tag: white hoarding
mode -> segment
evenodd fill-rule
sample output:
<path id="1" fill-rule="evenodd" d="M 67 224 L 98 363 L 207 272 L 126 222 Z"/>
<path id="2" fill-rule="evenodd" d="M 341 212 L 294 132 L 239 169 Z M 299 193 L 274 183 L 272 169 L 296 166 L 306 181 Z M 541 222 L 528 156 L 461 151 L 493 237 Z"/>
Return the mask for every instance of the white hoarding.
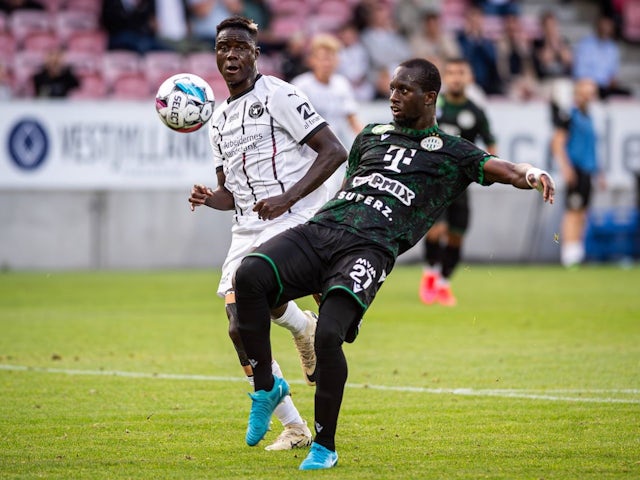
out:
<path id="1" fill-rule="evenodd" d="M 2 104 L 0 118 L 0 189 L 109 189 L 150 189 L 187 188 L 194 182 L 216 184 L 206 127 L 189 135 L 171 131 L 159 121 L 152 102 L 115 102 L 17 101 Z M 552 131 L 549 106 L 543 102 L 525 103 L 492 102 L 486 108 L 497 138 L 500 157 L 519 162 L 529 162 L 540 167 L 555 170 L 548 150 Z M 640 104 L 636 102 L 616 103 L 598 106 L 594 111 L 600 136 L 599 152 L 609 185 L 628 187 L 633 184 L 631 172 L 640 170 Z M 362 106 L 359 115 L 363 123 L 388 121 L 390 114 L 386 102 Z"/>

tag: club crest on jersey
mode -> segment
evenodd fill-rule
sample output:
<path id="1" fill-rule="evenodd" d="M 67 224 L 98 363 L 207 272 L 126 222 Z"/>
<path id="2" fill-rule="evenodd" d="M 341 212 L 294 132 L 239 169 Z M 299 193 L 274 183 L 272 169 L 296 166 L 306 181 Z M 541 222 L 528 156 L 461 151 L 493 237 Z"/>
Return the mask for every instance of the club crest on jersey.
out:
<path id="1" fill-rule="evenodd" d="M 423 139 L 420 144 L 421 148 L 422 148 L 428 151 L 433 151 L 441 149 L 443 146 L 443 141 L 440 137 L 436 136 L 430 136 Z"/>
<path id="2" fill-rule="evenodd" d="M 385 133 L 394 129 L 394 126 L 390 124 L 384 124 L 382 125 L 377 125 L 371 130 L 374 135 L 380 135 Z"/>
<path id="3" fill-rule="evenodd" d="M 264 107 L 260 102 L 256 102 L 249 107 L 248 113 L 250 117 L 256 119 L 260 117 L 264 112 Z"/>

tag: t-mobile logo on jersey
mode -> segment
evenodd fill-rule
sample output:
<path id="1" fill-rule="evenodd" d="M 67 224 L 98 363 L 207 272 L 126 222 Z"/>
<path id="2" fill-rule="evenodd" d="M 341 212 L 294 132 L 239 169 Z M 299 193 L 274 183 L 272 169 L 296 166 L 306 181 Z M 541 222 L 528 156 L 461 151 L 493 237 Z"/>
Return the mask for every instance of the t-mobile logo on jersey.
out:
<path id="1" fill-rule="evenodd" d="M 409 149 L 393 145 L 388 148 L 387 152 L 383 158 L 383 161 L 387 162 L 391 162 L 390 165 L 386 166 L 385 169 L 388 169 L 398 173 L 402 172 L 398 167 L 401 162 L 406 165 L 410 165 L 413 158 L 417 150 L 415 149 Z M 405 156 L 408 152 L 409 156 Z"/>

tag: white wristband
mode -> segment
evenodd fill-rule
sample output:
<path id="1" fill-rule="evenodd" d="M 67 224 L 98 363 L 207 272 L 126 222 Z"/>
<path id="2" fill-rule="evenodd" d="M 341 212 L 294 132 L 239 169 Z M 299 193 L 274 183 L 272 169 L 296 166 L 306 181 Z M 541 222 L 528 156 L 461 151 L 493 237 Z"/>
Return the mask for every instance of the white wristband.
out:
<path id="1" fill-rule="evenodd" d="M 540 180 L 541 175 L 545 174 L 549 179 L 553 187 L 554 184 L 553 179 L 549 173 L 545 171 L 535 167 L 531 167 L 526 171 L 525 178 L 527 183 L 532 189 L 536 189 L 541 192 L 543 191 L 543 186 Z M 529 179 L 530 174 L 531 176 L 532 174 L 537 185 L 535 187 Z"/>

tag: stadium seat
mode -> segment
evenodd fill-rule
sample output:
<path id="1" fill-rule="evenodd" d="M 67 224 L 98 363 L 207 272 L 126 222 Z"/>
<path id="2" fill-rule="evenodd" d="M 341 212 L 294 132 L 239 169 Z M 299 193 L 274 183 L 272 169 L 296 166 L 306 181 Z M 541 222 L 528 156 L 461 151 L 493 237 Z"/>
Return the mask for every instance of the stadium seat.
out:
<path id="1" fill-rule="evenodd" d="M 19 51 L 14 54 L 12 68 L 15 84 L 15 92 L 17 96 L 33 96 L 33 85 L 32 78 L 35 73 L 44 63 L 46 56 L 45 52 L 37 51 Z"/>
<path id="2" fill-rule="evenodd" d="M 274 20 L 280 17 L 295 16 L 305 17 L 309 13 L 310 7 L 307 2 L 298 0 L 271 0 L 269 3 L 273 13 Z"/>
<path id="3" fill-rule="evenodd" d="M 47 11 L 52 12 L 57 12 L 61 10 L 65 4 L 65 0 L 38 0 L 38 4 L 39 3 L 44 6 Z"/>
<path id="4" fill-rule="evenodd" d="M 53 27 L 55 32 L 62 40 L 64 43 L 73 34 L 77 32 L 91 32 L 97 30 L 99 26 L 97 16 L 90 12 L 82 11 L 65 10 L 57 13 L 53 18 Z"/>
<path id="5" fill-rule="evenodd" d="M 17 42 L 19 47 L 21 47 L 25 38 L 30 35 L 37 33 L 48 33 L 52 32 L 52 24 L 50 14 L 44 11 L 34 10 L 16 10 L 9 18 L 9 27 Z"/>
<path id="6" fill-rule="evenodd" d="M 107 35 L 101 31 L 95 30 L 93 31 L 78 31 L 71 33 L 69 37 L 66 40 L 66 46 L 69 51 L 78 51 L 87 52 L 95 54 L 101 54 L 106 51 L 107 43 Z"/>
<path id="7" fill-rule="evenodd" d="M 68 10 L 87 12 L 95 14 L 96 16 L 100 14 L 100 12 L 102 5 L 102 1 L 98 0 L 66 0 L 65 4 L 65 8 Z"/>
<path id="8" fill-rule="evenodd" d="M 185 72 L 185 63 L 183 58 L 180 54 L 173 52 L 149 52 L 144 56 L 143 61 L 144 69 L 151 88 L 155 90 L 167 78 L 175 74 Z"/>
<path id="9" fill-rule="evenodd" d="M 53 33 L 49 32 L 38 32 L 27 35 L 23 40 L 22 45 L 23 50 L 48 52 L 58 48 L 61 46 L 59 37 Z"/>
<path id="10" fill-rule="evenodd" d="M 221 99 L 226 99 L 229 95 L 226 85 L 217 68 L 215 54 L 206 52 L 195 52 L 186 57 L 184 66 L 186 71 L 193 73 L 201 77 L 209 83 L 213 90 L 217 104 Z"/>
<path id="11" fill-rule="evenodd" d="M 318 7 L 318 14 L 321 15 L 331 16 L 336 19 L 336 22 L 332 30 L 333 30 L 345 20 L 351 17 L 352 7 L 347 3 L 341 0 L 327 0 L 320 3 Z"/>
<path id="12" fill-rule="evenodd" d="M 623 35 L 626 40 L 632 42 L 640 42 L 640 2 L 634 1 L 628 1 L 624 3 L 623 12 Z"/>
<path id="13" fill-rule="evenodd" d="M 98 75 L 102 76 L 102 72 L 103 66 L 102 57 L 89 52 L 78 51 L 70 50 L 65 53 L 65 60 L 73 69 L 74 73 L 82 77 L 87 76 Z"/>
<path id="14" fill-rule="evenodd" d="M 307 19 L 302 20 L 299 16 L 282 16 L 274 19 L 271 25 L 271 30 L 274 37 L 280 40 L 287 40 L 297 33 L 303 32 L 304 31 Z"/>
<path id="15" fill-rule="evenodd" d="M 16 42 L 14 37 L 10 33 L 6 32 L 0 32 L 0 62 L 7 64 L 13 57 L 16 51 Z"/>
<path id="16" fill-rule="evenodd" d="M 80 87 L 70 94 L 70 98 L 83 100 L 98 99 L 105 97 L 107 93 L 107 85 L 103 77 L 99 74 L 91 74 L 89 75 L 82 75 L 80 79 Z"/>
<path id="17" fill-rule="evenodd" d="M 125 74 L 115 79 L 111 84 L 111 92 L 109 96 L 114 99 L 123 100 L 140 100 L 153 98 L 152 97 L 147 78 L 141 73 L 136 73 L 134 74 Z"/>
<path id="18" fill-rule="evenodd" d="M 114 51 L 108 51 L 103 54 L 102 61 L 102 68 L 105 79 L 110 84 L 116 79 L 125 75 L 135 75 L 141 72 L 140 58 L 137 53 L 129 51 L 123 51 L 116 50 Z"/>
<path id="19" fill-rule="evenodd" d="M 282 75 L 281 66 L 281 57 L 276 54 L 267 55 L 263 53 L 258 59 L 258 66 L 259 70 L 262 74 L 269 75 L 273 75 L 279 77 Z"/>

